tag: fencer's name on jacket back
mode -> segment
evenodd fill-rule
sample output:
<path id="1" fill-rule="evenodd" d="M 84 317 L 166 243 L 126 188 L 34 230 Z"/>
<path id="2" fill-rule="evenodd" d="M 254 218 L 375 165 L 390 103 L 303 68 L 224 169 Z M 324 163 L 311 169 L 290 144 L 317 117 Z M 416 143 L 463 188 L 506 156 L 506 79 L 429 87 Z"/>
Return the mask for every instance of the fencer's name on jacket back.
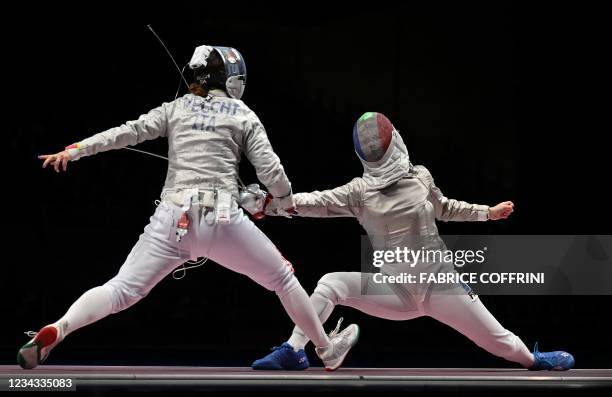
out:
<path id="1" fill-rule="evenodd" d="M 246 109 L 242 107 L 239 102 L 235 101 L 226 100 L 222 97 L 213 97 L 208 100 L 199 96 L 189 95 L 185 96 L 184 107 L 194 114 L 196 118 L 192 127 L 194 130 L 207 131 L 216 131 L 216 115 L 221 114 L 230 117 L 235 117 L 237 114 L 243 116 L 247 113 Z"/>

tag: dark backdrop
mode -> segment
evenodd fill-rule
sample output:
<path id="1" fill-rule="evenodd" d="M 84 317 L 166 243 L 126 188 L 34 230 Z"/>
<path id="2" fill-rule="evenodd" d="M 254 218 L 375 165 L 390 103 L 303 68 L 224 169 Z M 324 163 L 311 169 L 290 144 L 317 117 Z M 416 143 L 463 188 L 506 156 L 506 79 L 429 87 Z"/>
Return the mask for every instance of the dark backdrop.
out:
<path id="1" fill-rule="evenodd" d="M 601 29 L 594 17 L 599 11 L 521 5 L 505 2 L 464 5 L 436 3 L 426 6 L 362 6 L 330 8 L 328 3 L 305 3 L 285 9 L 260 9 L 253 6 L 212 7 L 208 4 L 168 4 L 155 15 L 89 5 L 87 9 L 32 9 L 11 13 L 12 24 L 6 26 L 5 99 L 12 99 L 5 107 L 5 207 L 4 270 L 1 281 L 3 317 L 0 344 L 0 363 L 13 364 L 17 348 L 27 339 L 21 332 L 56 320 L 81 293 L 112 278 L 147 222 L 164 181 L 166 165 L 163 161 L 126 151 L 109 152 L 71 164 L 66 175 L 41 169 L 36 154 L 54 152 L 71 143 L 133 118 L 173 98 L 179 77 L 162 48 L 145 26 L 151 22 L 181 64 L 188 60 L 194 47 L 205 43 L 238 47 L 248 63 L 248 86 L 243 100 L 260 116 L 297 192 L 334 187 L 362 173 L 352 148 L 351 131 L 355 119 L 366 110 L 387 113 L 404 137 L 414 164 L 426 164 L 447 196 L 488 205 L 513 199 L 517 210 L 509 221 L 481 224 L 440 224 L 443 234 L 609 234 L 610 213 L 606 190 L 609 166 L 603 137 L 608 131 L 597 124 L 600 60 L 597 43 Z M 286 338 L 292 327 L 275 295 L 211 262 L 180 281 L 167 278 L 138 305 L 75 333 L 51 355 L 49 363 L 246 365 Z M 576 354 L 578 367 L 607 366 L 604 353 L 612 347 L 605 324 L 610 296 L 486 297 L 481 299 L 505 326 L 520 335 L 529 346 L 539 340 L 543 349 L 566 349 Z M 506 366 L 504 361 L 488 355 L 453 330 L 427 318 L 398 323 L 374 318 L 340 307 L 331 318 L 359 322 L 363 334 L 346 365 L 379 366 Z M 305 289 L 311 292 L 320 276 L 329 271 L 358 270 L 360 227 L 355 220 L 265 219 L 258 224 L 293 264 Z M 167 144 L 162 140 L 141 144 L 142 149 L 164 154 Z M 245 163 L 241 170 L 245 180 L 255 180 L 251 166 Z"/>

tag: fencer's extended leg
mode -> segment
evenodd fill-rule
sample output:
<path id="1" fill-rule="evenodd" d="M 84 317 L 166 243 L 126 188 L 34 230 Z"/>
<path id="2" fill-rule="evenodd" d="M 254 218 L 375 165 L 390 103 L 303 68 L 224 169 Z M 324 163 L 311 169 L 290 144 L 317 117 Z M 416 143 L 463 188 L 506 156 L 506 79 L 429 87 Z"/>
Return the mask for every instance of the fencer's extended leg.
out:
<path id="1" fill-rule="evenodd" d="M 252 221 L 242 214 L 242 210 L 236 210 L 232 215 L 230 224 L 207 226 L 207 217 L 203 219 L 201 236 L 211 235 L 212 244 L 208 252 L 208 257 L 223 266 L 242 274 L 246 275 L 269 290 L 275 291 L 292 321 L 301 328 L 317 347 L 317 352 L 326 365 L 326 369 L 333 370 L 337 368 L 356 341 L 358 336 L 358 329 L 357 325 L 351 325 L 341 332 L 334 333 L 332 338 L 327 336 L 307 294 L 294 276 L 292 266 L 280 253 L 271 241 L 256 227 Z"/>
<path id="2" fill-rule="evenodd" d="M 495 355 L 520 364 L 527 368 L 531 367 L 534 362 L 534 357 L 519 337 L 503 327 L 487 309 L 480 300 L 478 296 L 471 297 L 464 292 L 432 293 L 425 307 L 426 314 L 439 321 L 453 328 L 467 337 L 476 344 L 485 350 Z"/>
<path id="3" fill-rule="evenodd" d="M 146 226 L 145 230 L 119 270 L 116 276 L 100 287 L 95 288 L 83 294 L 57 323 L 61 325 L 66 335 L 81 327 L 98 320 L 110 314 L 125 310 L 142 299 L 170 272 L 186 259 L 179 256 L 176 242 L 172 235 L 174 220 L 178 218 L 180 210 L 162 203 L 151 218 L 150 224 Z"/>
<path id="4" fill-rule="evenodd" d="M 69 334 L 78 329 L 131 306 L 147 295 L 152 288 L 171 271 L 185 260 L 179 257 L 176 245 L 171 238 L 174 217 L 171 208 L 162 203 L 157 209 L 150 222 L 115 277 L 105 284 L 88 290 L 73 303 L 64 316 L 54 323 L 44 327 L 27 343 L 18 352 L 17 361 L 24 368 L 34 368 L 47 358 L 51 350 Z"/>
<path id="5" fill-rule="evenodd" d="M 330 342 L 313 308 L 307 295 L 295 277 L 291 265 L 280 253 L 276 247 L 259 228 L 238 209 L 231 214 L 232 224 L 208 226 L 204 218 L 201 233 L 205 240 L 211 241 L 208 257 L 223 266 L 238 273 L 244 274 L 269 290 L 276 292 L 291 319 L 294 323 L 302 325 L 307 333 L 318 346 L 327 346 Z M 206 238 L 207 233 L 210 237 Z"/>
<path id="6" fill-rule="evenodd" d="M 66 336 L 77 329 L 99 320 L 107 316 L 112 313 L 113 305 L 113 293 L 112 288 L 107 285 L 103 285 L 91 289 L 87 291 L 74 302 L 63 317 L 54 324 L 61 330 L 62 337 Z"/>
<path id="7" fill-rule="evenodd" d="M 338 301 L 331 297 L 336 295 L 326 287 L 319 284 L 313 293 L 310 298 L 312 304 L 322 324 L 325 323 L 331 314 L 337 302 Z M 297 352 L 304 349 L 309 340 L 302 330 L 297 326 L 295 326 L 292 335 L 286 342 Z"/>
<path id="8" fill-rule="evenodd" d="M 112 309 L 112 292 L 110 288 L 106 286 L 99 286 L 89 290 L 76 300 L 63 317 L 55 323 L 45 326 L 36 334 L 32 340 L 22 347 L 18 353 L 17 359 L 19 364 L 24 368 L 29 369 L 33 368 L 46 359 L 53 348 L 58 344 L 70 333 L 75 330 L 98 320 L 110 314 Z"/>
<path id="9" fill-rule="evenodd" d="M 336 305 L 341 305 L 351 307 L 372 316 L 392 320 L 407 320 L 421 316 L 422 314 L 413 302 L 399 297 L 384 284 L 374 284 L 373 279 L 373 274 L 356 272 L 338 272 L 325 274 L 320 280 L 314 292 L 311 296 L 311 301 L 322 323 L 328 319 Z M 300 328 L 296 326 L 287 343 L 293 347 L 296 351 L 304 348 L 309 340 Z"/>

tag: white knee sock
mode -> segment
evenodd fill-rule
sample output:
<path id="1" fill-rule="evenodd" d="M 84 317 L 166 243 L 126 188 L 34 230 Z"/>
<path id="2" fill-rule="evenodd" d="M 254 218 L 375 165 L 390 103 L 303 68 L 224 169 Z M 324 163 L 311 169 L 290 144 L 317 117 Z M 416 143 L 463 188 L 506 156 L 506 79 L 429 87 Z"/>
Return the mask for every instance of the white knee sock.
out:
<path id="1" fill-rule="evenodd" d="M 110 287 L 106 286 L 100 286 L 89 290 L 75 301 L 62 318 L 55 323 L 56 326 L 62 329 L 62 333 L 64 337 L 74 331 L 82 327 L 108 316 L 112 311 L 112 291 Z"/>
<path id="2" fill-rule="evenodd" d="M 312 304 L 322 324 L 326 322 L 333 310 L 335 305 L 331 299 L 321 293 L 320 286 L 319 285 L 310 298 Z M 300 328 L 296 325 L 291 336 L 287 342 L 289 344 L 297 351 L 305 348 L 305 347 L 309 341 L 309 339 Z"/>
<path id="3" fill-rule="evenodd" d="M 329 338 L 325 333 L 320 321 L 306 292 L 300 285 L 288 293 L 279 297 L 287 313 L 295 324 L 310 338 L 317 347 L 322 347 L 329 346 L 330 342 Z"/>
<path id="4" fill-rule="evenodd" d="M 510 338 L 513 342 L 513 349 L 501 356 L 507 360 L 519 363 L 526 368 L 533 366 L 534 362 L 534 357 L 522 340 L 517 336 L 512 333 L 511 334 Z"/>

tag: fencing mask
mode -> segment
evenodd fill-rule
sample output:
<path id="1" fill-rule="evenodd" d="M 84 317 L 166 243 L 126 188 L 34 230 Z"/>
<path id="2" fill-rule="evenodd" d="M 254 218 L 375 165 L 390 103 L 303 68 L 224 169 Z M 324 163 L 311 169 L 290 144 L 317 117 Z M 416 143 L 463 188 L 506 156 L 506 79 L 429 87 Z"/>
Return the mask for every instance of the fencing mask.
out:
<path id="1" fill-rule="evenodd" d="M 246 67 L 243 56 L 236 49 L 229 47 L 211 46 L 203 45 L 196 48 L 192 57 L 189 63 L 189 67 L 193 71 L 195 80 L 199 83 L 207 87 L 216 86 L 223 88 L 232 98 L 239 99 L 243 96 L 246 83 Z"/>
<path id="2" fill-rule="evenodd" d="M 388 149 L 392 139 L 394 128 L 389 119 L 381 113 L 367 112 L 362 115 L 355 124 L 353 130 L 353 138 L 355 150 L 360 158 L 368 162 L 375 162 L 381 159 Z"/>

